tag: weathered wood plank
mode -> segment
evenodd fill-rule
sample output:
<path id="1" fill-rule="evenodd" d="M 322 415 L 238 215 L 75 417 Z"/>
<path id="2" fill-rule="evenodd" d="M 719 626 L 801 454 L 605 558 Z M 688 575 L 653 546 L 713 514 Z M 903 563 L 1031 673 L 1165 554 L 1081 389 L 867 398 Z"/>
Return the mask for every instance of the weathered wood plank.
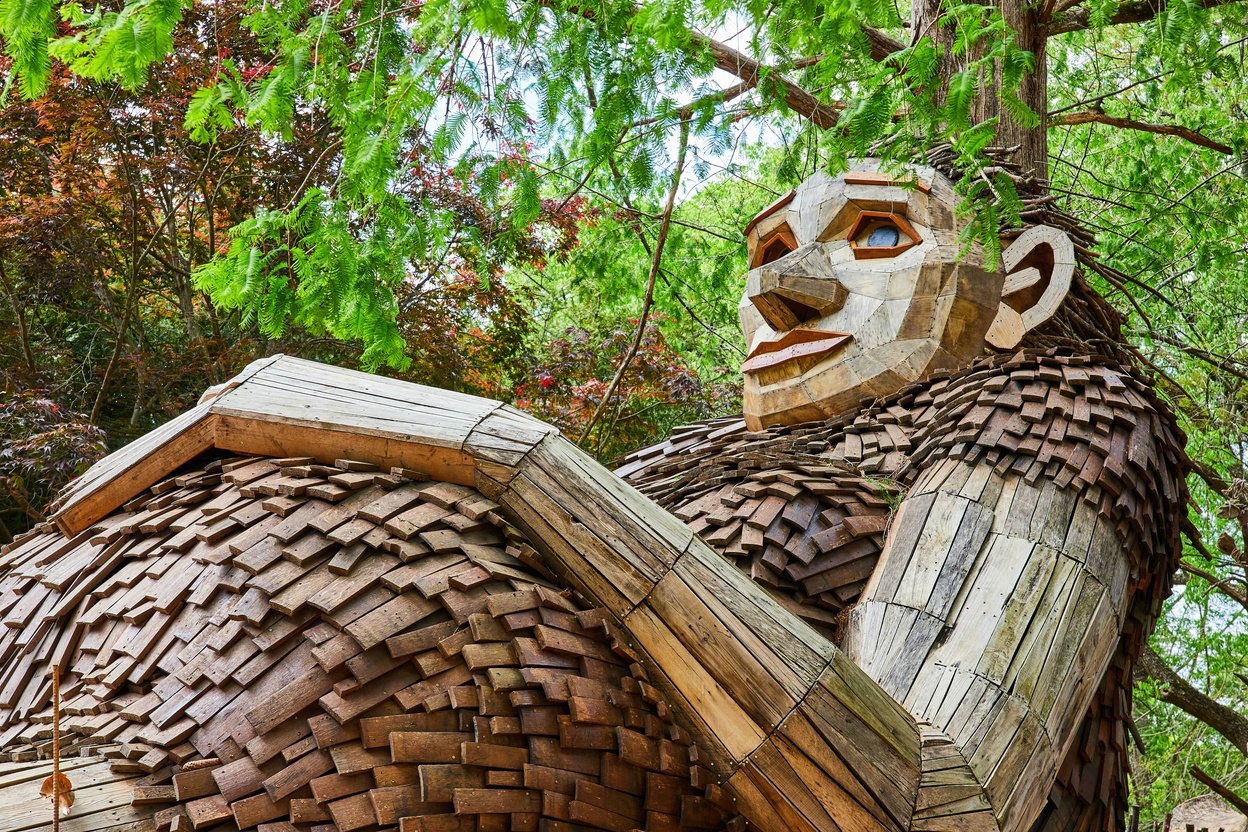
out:
<path id="1" fill-rule="evenodd" d="M 189 410 L 105 458 L 89 469 L 67 493 L 67 498 L 52 518 L 65 535 L 70 537 L 85 529 L 181 465 L 214 445 L 217 420 L 205 404 Z"/>

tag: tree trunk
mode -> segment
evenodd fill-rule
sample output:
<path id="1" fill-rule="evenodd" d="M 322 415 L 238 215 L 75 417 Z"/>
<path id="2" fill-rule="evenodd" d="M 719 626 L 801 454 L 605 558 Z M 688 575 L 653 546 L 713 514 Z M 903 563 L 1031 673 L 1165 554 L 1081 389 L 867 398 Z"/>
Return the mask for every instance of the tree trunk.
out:
<path id="1" fill-rule="evenodd" d="M 1034 176 L 1043 190 L 1047 190 L 1048 173 L 1047 118 L 1048 107 L 1046 38 L 1039 20 L 1037 6 L 1013 0 L 1002 0 L 1000 6 L 1003 16 L 1014 32 L 1019 47 L 1033 54 L 1035 58 L 1035 70 L 1023 76 L 1018 93 L 1019 97 L 1038 117 L 1038 122 L 1033 128 L 1021 124 L 1000 107 L 999 97 L 994 95 L 990 98 L 998 108 L 1000 116 L 998 136 L 1003 146 L 1020 145 L 1018 160 L 1024 174 Z M 998 81 L 993 90 L 999 89 Z"/>
<path id="2" fill-rule="evenodd" d="M 1006 147 L 1019 146 L 1017 160 L 1024 174 L 1036 177 L 1042 190 L 1047 189 L 1048 159 L 1046 116 L 1048 108 L 1046 39 L 1040 19 L 1040 8 L 1020 0 L 992 0 L 1015 35 L 1016 45 L 1035 55 L 1035 71 L 1023 77 L 1018 96 L 1040 118 L 1037 126 L 1029 127 L 1016 121 L 1001 104 L 1001 74 L 999 65 L 990 77 L 980 78 L 981 90 L 972 108 L 970 119 L 972 125 L 998 117 L 997 144 Z M 967 63 L 965 57 L 953 55 L 955 31 L 944 19 L 941 0 L 912 0 L 912 37 L 932 36 L 943 52 L 939 75 L 946 86 L 954 74 L 964 69 Z"/>

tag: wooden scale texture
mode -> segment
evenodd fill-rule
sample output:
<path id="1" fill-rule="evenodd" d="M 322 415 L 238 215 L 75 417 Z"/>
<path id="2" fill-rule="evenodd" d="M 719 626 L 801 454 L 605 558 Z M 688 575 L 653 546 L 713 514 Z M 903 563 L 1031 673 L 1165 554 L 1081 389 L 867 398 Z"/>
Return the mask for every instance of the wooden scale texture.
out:
<path id="1" fill-rule="evenodd" d="M 1018 476 L 1038 498 L 1047 483 L 1051 490 L 1073 489 L 1114 524 L 1131 557 L 1129 615 L 1099 691 L 1064 762 L 1034 832 L 1122 829 L 1127 799 L 1127 752 L 1133 661 L 1154 625 L 1177 565 L 1179 532 L 1186 519 L 1177 513 L 1187 501 L 1183 436 L 1149 388 L 1113 362 L 1051 351 L 994 356 L 956 373 L 918 384 L 841 419 L 749 432 L 740 419 L 720 419 L 678 429 L 667 442 L 627 455 L 617 473 L 685 521 L 715 548 L 807 622 L 838 639 L 846 610 L 855 603 L 880 554 L 889 513 L 920 473 L 943 460 L 981 462 L 1000 474 Z M 1043 499 L 1032 506 L 1037 518 L 1050 509 Z"/>
<path id="2" fill-rule="evenodd" d="M 693 829 L 721 827 L 727 816 L 707 796 L 711 779 L 674 715 L 597 613 L 560 591 L 519 533 L 498 515 L 498 506 L 467 486 L 428 482 L 343 459 L 333 466 L 296 459 L 229 458 L 197 461 L 74 539 L 47 529 L 8 549 L 0 560 L 0 748 L 13 766 L 50 753 L 50 664 L 67 668 L 62 687 L 63 755 L 103 755 L 112 765 L 68 770 L 80 799 L 64 830 L 258 829 L 263 832 L 387 830 L 446 832 L 450 830 Z M 46 801 L 33 806 L 0 806 L 0 830 L 47 829 Z M 133 796 L 99 791 L 115 779 L 134 787 Z"/>

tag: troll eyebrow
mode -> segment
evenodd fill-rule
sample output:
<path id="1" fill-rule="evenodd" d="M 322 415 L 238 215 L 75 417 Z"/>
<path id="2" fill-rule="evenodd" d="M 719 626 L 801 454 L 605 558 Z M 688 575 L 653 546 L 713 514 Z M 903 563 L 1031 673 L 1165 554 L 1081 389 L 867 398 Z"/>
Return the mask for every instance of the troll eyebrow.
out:
<path id="1" fill-rule="evenodd" d="M 743 230 L 743 235 L 748 235 L 753 228 L 760 222 L 770 216 L 787 206 L 795 198 L 796 190 L 791 190 L 788 194 L 777 200 L 768 206 L 751 220 Z"/>
<path id="2" fill-rule="evenodd" d="M 843 181 L 848 184 L 886 186 L 891 185 L 913 183 L 922 193 L 930 193 L 931 185 L 916 177 L 900 178 L 894 178 L 880 172 L 852 171 L 844 174 Z"/>

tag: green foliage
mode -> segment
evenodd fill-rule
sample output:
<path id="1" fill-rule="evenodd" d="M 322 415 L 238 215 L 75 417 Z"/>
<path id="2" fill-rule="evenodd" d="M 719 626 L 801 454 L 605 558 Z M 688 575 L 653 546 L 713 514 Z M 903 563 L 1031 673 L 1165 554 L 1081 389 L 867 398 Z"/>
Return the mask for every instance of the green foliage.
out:
<path id="1" fill-rule="evenodd" d="M 51 66 L 49 51 L 49 42 L 55 35 L 55 24 L 52 0 L 3 0 L 0 4 L 0 37 L 4 42 L 6 54 L 12 62 L 11 72 L 17 77 L 22 95 L 32 97 L 42 92 L 46 85 Z"/>
<path id="2" fill-rule="evenodd" d="M 67 411 L 40 392 L 28 391 L 16 394 L 0 391 L 0 524 L 4 524 L 6 514 L 24 516 L 29 520 L 42 520 L 57 491 L 107 452 L 103 430 L 86 422 L 82 415 Z M 9 524 L 14 524 L 14 518 L 9 516 Z"/>
<path id="3" fill-rule="evenodd" d="M 232 98 L 233 91 L 226 85 L 219 82 L 202 87 L 194 93 L 189 103 L 184 121 L 185 128 L 190 131 L 191 138 L 198 142 L 212 142 L 217 138 L 219 131 L 228 131 L 235 127 L 234 117 L 228 104 Z"/>
<path id="4" fill-rule="evenodd" d="M 181 21 L 186 5 L 185 0 L 138 0 L 123 5 L 120 11 L 106 11 L 99 7 L 87 12 L 74 1 L 61 6 L 61 16 L 72 26 L 72 33 L 44 45 L 51 56 L 63 61 L 79 75 L 94 80 L 118 79 L 127 86 L 137 87 L 146 80 L 149 67 L 166 56 L 173 46 L 173 30 Z M 47 72 L 38 74 L 21 72 L 22 81 L 31 95 L 39 94 L 47 87 Z"/>
<path id="5" fill-rule="evenodd" d="M 377 211 L 372 220 L 383 228 L 357 245 L 345 205 L 329 200 L 319 189 L 311 189 L 291 211 L 262 210 L 236 228 L 228 254 L 208 262 L 196 274 L 197 286 L 212 295 L 223 309 L 243 309 L 243 324 L 257 323 L 262 334 L 275 339 L 284 335 L 292 325 L 330 334 L 343 341 L 359 340 L 368 345 L 360 361 L 372 370 L 384 363 L 404 370 L 410 362 L 396 324 L 398 284 L 405 279 L 403 260 L 387 242 L 399 244 L 412 232 L 410 214 Z"/>

